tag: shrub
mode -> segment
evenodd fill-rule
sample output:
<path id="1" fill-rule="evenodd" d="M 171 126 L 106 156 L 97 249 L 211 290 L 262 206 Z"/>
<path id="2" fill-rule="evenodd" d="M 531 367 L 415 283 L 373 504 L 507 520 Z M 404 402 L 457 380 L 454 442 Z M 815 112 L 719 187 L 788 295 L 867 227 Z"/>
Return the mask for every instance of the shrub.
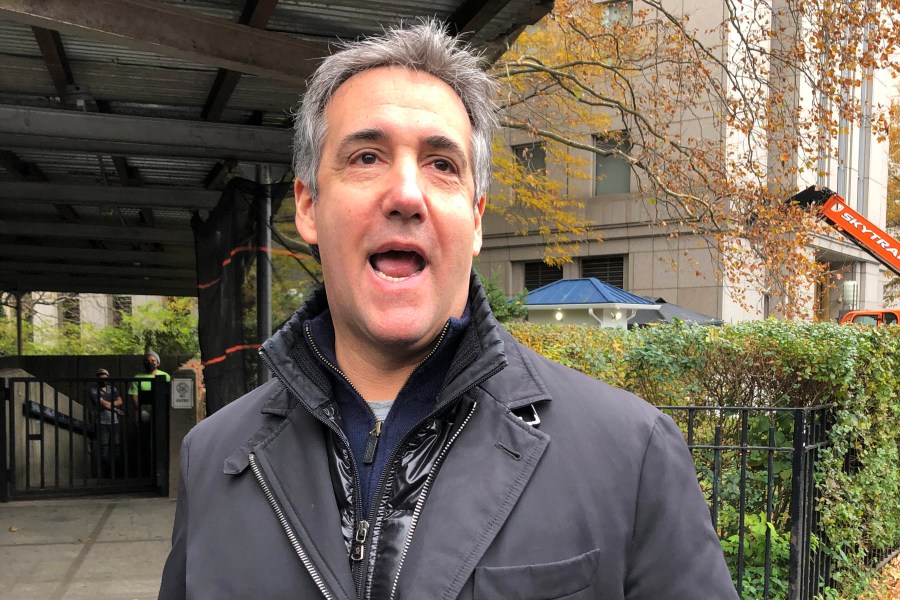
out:
<path id="1" fill-rule="evenodd" d="M 769 320 L 718 327 L 663 325 L 629 331 L 522 323 L 508 324 L 511 333 L 526 345 L 552 359 L 614 385 L 630 390 L 657 406 L 772 407 L 806 407 L 833 405 L 827 445 L 819 451 L 815 478 L 820 494 L 818 513 L 826 535 L 821 541 L 832 560 L 832 572 L 839 590 L 826 590 L 827 597 L 857 598 L 871 575 L 872 558 L 900 546 L 900 445 L 900 329 L 843 326 L 832 323 L 800 323 Z M 787 558 L 783 551 L 788 529 L 787 509 L 790 490 L 790 458 L 776 460 L 775 505 L 771 522 L 767 520 L 758 478 L 762 454 L 748 454 L 749 470 L 744 527 L 746 568 L 743 585 L 746 597 L 751 597 L 760 584 L 757 562 L 759 537 L 770 527 L 773 543 L 773 598 L 785 597 L 786 588 L 775 586 L 775 578 L 784 577 Z M 719 531 L 726 553 L 736 552 L 737 529 L 736 457 L 721 454 L 723 490 L 720 490 Z M 765 441 L 770 425 L 779 445 L 790 445 L 792 422 L 783 413 L 771 413 L 748 421 L 748 436 Z M 736 419 L 719 418 L 717 423 L 698 421 L 692 435 L 711 437 L 718 423 L 719 437 L 735 436 Z M 694 455 L 703 488 L 712 459 L 699 451 Z"/>

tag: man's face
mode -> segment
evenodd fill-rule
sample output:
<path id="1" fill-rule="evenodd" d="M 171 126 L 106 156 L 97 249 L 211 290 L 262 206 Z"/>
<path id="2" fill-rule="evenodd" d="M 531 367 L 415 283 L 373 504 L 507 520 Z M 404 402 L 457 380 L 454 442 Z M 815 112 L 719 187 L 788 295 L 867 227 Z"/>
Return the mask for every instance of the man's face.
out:
<path id="1" fill-rule="evenodd" d="M 318 173 L 319 197 L 314 204 L 303 182 L 295 181 L 297 230 L 308 243 L 318 244 L 338 343 L 355 344 L 358 351 L 387 350 L 393 358 L 416 355 L 428 349 L 450 316 L 461 316 L 466 303 L 472 260 L 480 250 L 484 197 L 475 204 L 470 142 L 471 124 L 461 100 L 451 88 L 433 76 L 397 67 L 385 67 L 358 73 L 339 87 L 326 109 L 327 131 Z"/>
<path id="2" fill-rule="evenodd" d="M 152 365 L 152 369 L 155 370 L 159 365 L 159 360 L 153 355 L 147 355 L 145 358 L 145 363 L 149 363 Z"/>

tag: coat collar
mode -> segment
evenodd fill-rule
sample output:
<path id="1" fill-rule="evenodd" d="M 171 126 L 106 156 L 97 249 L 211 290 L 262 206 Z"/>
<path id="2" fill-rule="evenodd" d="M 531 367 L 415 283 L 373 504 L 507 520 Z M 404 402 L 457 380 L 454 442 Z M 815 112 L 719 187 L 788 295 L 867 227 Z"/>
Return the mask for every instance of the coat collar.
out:
<path id="1" fill-rule="evenodd" d="M 497 397 L 512 409 L 549 398 L 546 387 L 535 375 L 530 361 L 493 316 L 483 286 L 473 268 L 470 280 L 469 304 L 471 313 L 471 324 L 460 343 L 442 398 L 451 399 L 458 396 L 461 392 L 484 379 L 502 373 L 507 363 L 507 352 L 511 352 L 525 370 L 501 375 L 500 382 L 504 390 L 513 389 L 520 393 L 511 394 L 507 392 Z M 277 396 L 263 408 L 263 412 L 285 414 L 291 410 L 298 399 L 302 399 L 314 412 L 330 401 L 331 395 L 330 383 L 319 367 L 310 361 L 304 340 L 304 323 L 328 309 L 327 295 L 324 287 L 319 287 L 296 313 L 260 348 L 260 353 L 275 374 L 292 393 L 285 397 Z"/>

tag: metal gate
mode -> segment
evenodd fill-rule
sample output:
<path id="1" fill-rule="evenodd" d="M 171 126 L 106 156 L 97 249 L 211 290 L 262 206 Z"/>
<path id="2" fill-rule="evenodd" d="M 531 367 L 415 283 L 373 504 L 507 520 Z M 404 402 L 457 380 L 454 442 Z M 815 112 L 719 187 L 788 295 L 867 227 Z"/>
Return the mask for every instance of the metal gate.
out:
<path id="1" fill-rule="evenodd" d="M 11 378 L 4 380 L 0 409 L 0 501 L 22 498 L 137 492 L 158 493 L 166 489 L 168 478 L 168 403 L 169 385 L 163 376 L 152 379 L 108 379 L 106 388 L 101 388 L 97 380 L 81 378 L 38 379 L 34 378 Z"/>

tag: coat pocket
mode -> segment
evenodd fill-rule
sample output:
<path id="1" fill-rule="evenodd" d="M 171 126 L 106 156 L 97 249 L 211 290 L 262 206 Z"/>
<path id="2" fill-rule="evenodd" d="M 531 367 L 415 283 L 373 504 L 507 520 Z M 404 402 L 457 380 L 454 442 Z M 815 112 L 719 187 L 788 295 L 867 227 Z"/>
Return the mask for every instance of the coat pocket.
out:
<path id="1" fill-rule="evenodd" d="M 558 599 L 575 600 L 579 598 L 593 598 L 597 596 L 589 589 L 594 581 L 597 573 L 597 566 L 601 550 L 595 550 L 569 559 L 551 563 L 505 567 L 476 567 L 474 575 L 474 600 L 551 600 Z"/>

